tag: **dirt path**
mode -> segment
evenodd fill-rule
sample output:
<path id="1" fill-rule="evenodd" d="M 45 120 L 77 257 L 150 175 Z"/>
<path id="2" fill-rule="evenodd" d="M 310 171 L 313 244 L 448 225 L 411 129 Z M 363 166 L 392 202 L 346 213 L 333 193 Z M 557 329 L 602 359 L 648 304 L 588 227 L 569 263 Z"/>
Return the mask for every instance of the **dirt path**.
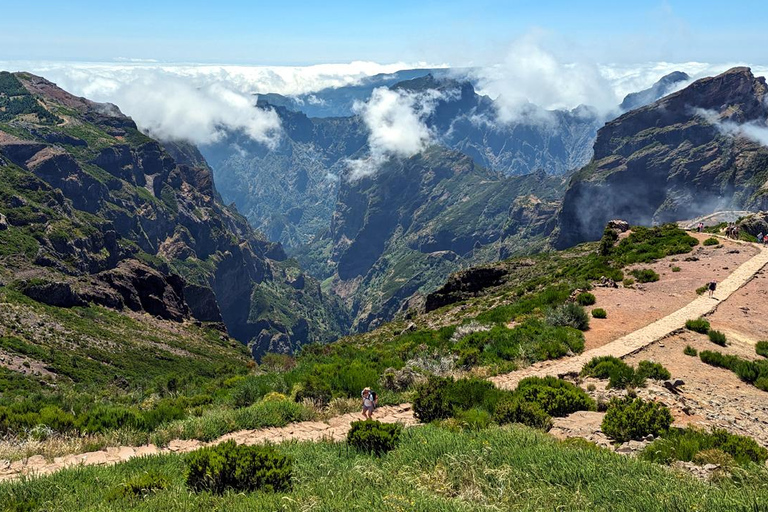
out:
<path id="1" fill-rule="evenodd" d="M 741 265 L 718 285 L 714 298 L 704 294 L 680 309 L 646 326 L 603 346 L 588 350 L 577 356 L 561 359 L 541 362 L 522 370 L 490 378 L 493 383 L 503 389 L 514 389 L 522 378 L 534 376 L 542 377 L 551 375 L 560 377 L 579 373 L 584 364 L 596 356 L 612 356 L 622 358 L 633 354 L 655 342 L 682 331 L 685 321 L 714 313 L 718 306 L 735 292 L 750 282 L 761 269 L 768 264 L 768 250 L 761 248 L 760 252 Z"/>
<path id="2" fill-rule="evenodd" d="M 80 465 L 110 465 L 141 456 L 174 453 L 186 453 L 203 446 L 216 444 L 231 439 L 243 444 L 278 443 L 288 440 L 311 441 L 344 439 L 351 423 L 360 418 L 358 413 L 351 413 L 326 420 L 295 423 L 283 427 L 233 432 L 209 443 L 192 440 L 174 440 L 165 449 L 152 445 L 136 447 L 113 447 L 94 452 L 57 457 L 52 463 L 39 455 L 13 462 L 0 461 L 0 481 L 13 479 L 23 475 L 46 475 L 68 467 Z M 680 333 L 686 320 L 712 314 L 720 304 L 751 281 L 761 269 L 768 264 L 768 250 L 754 244 L 747 244 L 760 249 L 758 253 L 742 264 L 719 284 L 715 298 L 704 296 L 699 297 L 680 309 L 648 325 L 605 345 L 587 351 L 580 355 L 564 359 L 543 362 L 522 370 L 489 379 L 496 385 L 504 389 L 513 389 L 522 378 L 533 376 L 561 376 L 579 373 L 583 365 L 593 357 L 604 355 L 619 357 L 631 356 L 660 340 Z M 380 421 L 393 423 L 398 422 L 408 426 L 416 424 L 410 404 L 402 404 L 395 406 L 386 406 L 379 409 L 375 417 Z M 590 423 L 595 423 L 596 413 L 589 416 Z"/>
<path id="3" fill-rule="evenodd" d="M 338 441 L 345 438 L 352 422 L 361 419 L 360 413 L 349 413 L 324 421 L 312 421 L 293 423 L 283 427 L 240 431 L 225 435 L 209 443 L 193 440 L 174 440 L 165 448 L 149 445 L 134 447 L 112 447 L 93 452 L 56 457 L 52 463 L 40 455 L 12 462 L 0 461 L 0 481 L 14 479 L 24 475 L 47 475 L 66 468 L 81 465 L 110 465 L 127 461 L 135 457 L 173 453 L 186 453 L 207 445 L 213 445 L 232 439 L 241 444 L 279 443 L 287 440 L 308 441 L 333 440 Z M 417 423 L 411 410 L 410 403 L 394 406 L 383 406 L 376 411 L 374 418 L 380 421 L 390 423 L 400 423 L 408 427 Z"/>

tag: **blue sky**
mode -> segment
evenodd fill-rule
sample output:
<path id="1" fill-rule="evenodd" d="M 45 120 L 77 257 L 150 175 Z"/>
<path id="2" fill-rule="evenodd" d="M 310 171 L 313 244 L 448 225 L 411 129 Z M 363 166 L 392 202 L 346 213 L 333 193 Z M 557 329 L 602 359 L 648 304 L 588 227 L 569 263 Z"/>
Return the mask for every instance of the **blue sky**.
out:
<path id="1" fill-rule="evenodd" d="M 532 32 L 565 55 L 601 62 L 690 61 L 719 62 L 758 62 L 763 60 L 768 43 L 765 21 L 768 17 L 768 3 L 755 1 L 718 2 L 706 0 L 637 1 L 633 2 L 599 1 L 578 2 L 541 0 L 405 1 L 307 1 L 285 0 L 280 2 L 191 0 L 111 2 L 86 0 L 14 2 L 4 1 L 0 11 L 0 60 L 55 60 L 110 61 L 117 59 L 154 59 L 166 62 L 203 62 L 275 65 L 296 65 L 354 61 L 447 63 L 454 65 L 488 64 L 512 41 Z"/>

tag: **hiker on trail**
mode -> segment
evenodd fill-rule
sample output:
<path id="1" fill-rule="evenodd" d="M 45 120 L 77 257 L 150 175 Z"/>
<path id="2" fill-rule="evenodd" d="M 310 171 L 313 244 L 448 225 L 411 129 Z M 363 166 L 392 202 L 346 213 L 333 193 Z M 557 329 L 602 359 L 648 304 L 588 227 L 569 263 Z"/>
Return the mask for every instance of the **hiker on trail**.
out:
<path id="1" fill-rule="evenodd" d="M 371 388 L 366 387 L 361 393 L 362 399 L 362 414 L 364 419 L 371 419 L 375 408 L 377 406 L 378 400 L 377 394 L 370 389 Z"/>
<path id="2" fill-rule="evenodd" d="M 698 231 L 699 233 L 703 232 L 704 228 L 704 226 L 703 222 L 700 222 L 698 225 Z"/>
<path id="3" fill-rule="evenodd" d="M 757 236 L 757 240 L 759 244 L 760 243 L 763 241 L 763 235 L 761 231 Z"/>
<path id="4" fill-rule="evenodd" d="M 717 284 L 715 280 L 713 280 L 707 284 L 707 288 L 709 292 L 709 297 L 713 297 L 713 295 L 716 289 Z"/>

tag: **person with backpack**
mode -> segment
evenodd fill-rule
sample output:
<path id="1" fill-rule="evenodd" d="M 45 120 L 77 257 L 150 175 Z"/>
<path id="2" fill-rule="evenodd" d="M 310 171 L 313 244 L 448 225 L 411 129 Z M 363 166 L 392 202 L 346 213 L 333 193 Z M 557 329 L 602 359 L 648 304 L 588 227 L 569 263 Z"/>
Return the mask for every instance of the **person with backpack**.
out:
<path id="1" fill-rule="evenodd" d="M 378 398 L 376 393 L 369 388 L 365 387 L 361 394 L 362 398 L 362 412 L 363 418 L 367 420 L 372 419 L 372 415 L 378 402 Z"/>
<path id="2" fill-rule="evenodd" d="M 707 288 L 709 292 L 709 297 L 713 297 L 713 295 L 716 289 L 717 282 L 714 280 L 707 284 Z"/>

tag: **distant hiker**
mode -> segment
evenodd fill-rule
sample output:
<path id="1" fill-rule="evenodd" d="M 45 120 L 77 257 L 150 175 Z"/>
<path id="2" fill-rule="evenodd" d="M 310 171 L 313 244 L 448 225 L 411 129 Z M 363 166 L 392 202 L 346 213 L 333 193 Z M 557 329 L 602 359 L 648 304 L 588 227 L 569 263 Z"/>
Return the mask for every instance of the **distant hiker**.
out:
<path id="1" fill-rule="evenodd" d="M 704 228 L 704 226 L 703 222 L 700 222 L 698 225 L 698 231 L 699 233 L 703 232 Z"/>
<path id="2" fill-rule="evenodd" d="M 371 388 L 365 387 L 361 394 L 362 398 L 362 414 L 364 419 L 371 419 L 375 408 L 377 406 L 378 400 L 377 394 L 370 389 Z"/>
<path id="3" fill-rule="evenodd" d="M 713 297 L 713 295 L 716 289 L 717 284 L 715 280 L 713 280 L 707 284 L 707 288 L 709 292 L 709 297 Z"/>

